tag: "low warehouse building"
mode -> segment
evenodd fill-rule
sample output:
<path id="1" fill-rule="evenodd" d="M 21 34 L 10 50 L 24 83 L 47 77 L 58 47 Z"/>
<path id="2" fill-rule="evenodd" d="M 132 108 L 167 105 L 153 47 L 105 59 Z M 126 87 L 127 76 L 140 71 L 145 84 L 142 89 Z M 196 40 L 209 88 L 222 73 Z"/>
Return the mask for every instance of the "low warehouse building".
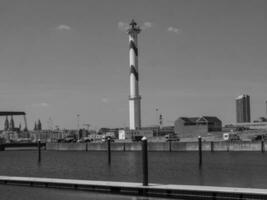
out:
<path id="1" fill-rule="evenodd" d="M 203 116 L 201 117 L 181 117 L 176 120 L 174 124 L 175 135 L 176 134 L 180 137 L 192 137 L 203 136 L 207 134 L 209 132 L 217 132 L 222 130 L 222 124 L 221 120 L 216 117 L 212 116 Z"/>

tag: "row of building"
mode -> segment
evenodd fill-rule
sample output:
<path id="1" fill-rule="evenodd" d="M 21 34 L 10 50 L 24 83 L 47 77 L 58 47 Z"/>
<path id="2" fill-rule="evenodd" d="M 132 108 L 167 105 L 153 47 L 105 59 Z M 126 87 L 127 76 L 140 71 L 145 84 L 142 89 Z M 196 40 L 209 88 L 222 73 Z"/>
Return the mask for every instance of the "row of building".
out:
<path id="1" fill-rule="evenodd" d="M 10 117 L 6 116 L 4 123 L 4 127 L 5 137 L 7 141 L 19 140 L 19 138 L 29 138 L 33 141 L 40 139 L 44 141 L 51 142 L 55 142 L 63 139 L 70 136 L 78 140 L 85 138 L 93 140 L 101 140 L 102 137 L 108 136 L 119 139 L 132 139 L 136 136 L 144 135 L 148 137 L 159 137 L 167 135 L 174 134 L 181 138 L 185 137 L 190 137 L 205 136 L 211 132 L 222 132 L 222 121 L 218 117 L 214 116 L 186 117 L 180 117 L 174 121 L 174 125 L 172 126 L 162 127 L 162 123 L 157 126 L 143 127 L 137 130 L 131 130 L 123 128 L 101 128 L 98 132 L 94 131 L 89 131 L 84 129 L 76 130 L 42 130 L 42 125 L 40 120 L 35 122 L 33 131 L 28 131 L 27 134 L 25 132 L 21 132 L 21 127 L 16 127 L 13 117 L 13 113 L 8 113 L 4 112 L 3 114 L 10 114 Z M 263 117 L 251 124 L 250 95 L 241 95 L 236 98 L 236 119 L 237 123 L 231 127 L 245 127 L 255 129 L 266 129 L 267 125 L 267 119 Z M 162 117 L 160 114 L 160 121 L 162 122 Z M 266 113 L 267 111 L 267 102 L 266 104 Z M 25 112 L 21 114 L 26 115 Z"/>

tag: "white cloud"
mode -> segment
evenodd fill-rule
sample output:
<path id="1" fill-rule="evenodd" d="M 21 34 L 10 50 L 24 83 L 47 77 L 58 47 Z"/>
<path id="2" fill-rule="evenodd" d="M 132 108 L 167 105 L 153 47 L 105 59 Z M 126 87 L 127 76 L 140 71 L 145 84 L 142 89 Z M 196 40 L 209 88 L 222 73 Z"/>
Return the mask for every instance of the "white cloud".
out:
<path id="1" fill-rule="evenodd" d="M 37 108 L 38 107 L 48 107 L 49 105 L 49 104 L 45 102 L 40 102 L 42 103 L 35 103 L 30 106 Z"/>
<path id="2" fill-rule="evenodd" d="M 148 29 L 152 27 L 152 23 L 150 22 L 144 22 L 142 26 L 141 25 L 141 29 L 146 30 L 144 29 Z"/>
<path id="3" fill-rule="evenodd" d="M 109 103 L 109 99 L 104 97 L 101 99 L 101 102 L 105 104 Z"/>
<path id="4" fill-rule="evenodd" d="M 126 31 L 128 28 L 128 24 L 124 22 L 120 21 L 119 23 L 118 21 L 118 26 L 119 30 L 124 31 Z"/>
<path id="5" fill-rule="evenodd" d="M 71 30 L 71 27 L 67 25 L 62 24 L 58 26 L 55 28 L 58 30 L 64 31 L 65 30 Z"/>
<path id="6" fill-rule="evenodd" d="M 169 26 L 171 27 L 168 27 L 167 31 L 170 32 L 172 32 L 178 34 L 179 33 L 179 29 L 175 27 Z"/>

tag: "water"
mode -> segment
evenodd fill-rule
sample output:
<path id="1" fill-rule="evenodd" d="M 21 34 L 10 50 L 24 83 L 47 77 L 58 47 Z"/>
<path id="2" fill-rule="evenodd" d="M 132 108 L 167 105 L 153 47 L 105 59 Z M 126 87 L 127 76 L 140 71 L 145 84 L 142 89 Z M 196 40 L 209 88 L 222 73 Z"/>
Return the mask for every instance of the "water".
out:
<path id="1" fill-rule="evenodd" d="M 203 152 L 203 162 L 202 169 L 198 167 L 198 152 L 149 152 L 149 182 L 153 183 L 196 185 L 225 186 L 259 188 L 263 188 L 267 189 L 267 154 L 256 152 Z M 142 165 L 141 152 L 112 152 L 111 164 L 109 167 L 106 152 L 88 152 L 70 151 L 66 152 L 62 151 L 44 151 L 42 154 L 42 161 L 39 165 L 37 161 L 38 151 L 1 151 L 0 156 L 1 161 L 0 168 L 0 175 L 39 177 L 64 178 L 82 179 L 93 180 L 118 181 L 142 182 Z"/>

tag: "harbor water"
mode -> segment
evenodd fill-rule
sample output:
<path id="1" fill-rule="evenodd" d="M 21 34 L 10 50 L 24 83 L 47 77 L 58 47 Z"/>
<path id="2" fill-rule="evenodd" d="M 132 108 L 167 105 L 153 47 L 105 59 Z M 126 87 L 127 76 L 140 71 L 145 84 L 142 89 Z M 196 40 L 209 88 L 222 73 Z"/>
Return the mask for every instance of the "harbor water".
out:
<path id="1" fill-rule="evenodd" d="M 267 153 L 255 152 L 203 152 L 202 168 L 198 164 L 198 152 L 149 152 L 149 183 L 156 183 L 194 185 L 237 187 L 262 188 L 267 188 Z M 38 151 L 30 150 L 23 151 L 4 151 L 0 152 L 1 165 L 0 166 L 0 175 L 15 176 L 40 177 L 93 180 L 135 182 L 142 182 L 142 163 L 141 152 L 112 152 L 111 157 L 111 165 L 108 164 L 107 152 L 54 151 L 42 151 L 42 161 L 38 164 Z"/>

